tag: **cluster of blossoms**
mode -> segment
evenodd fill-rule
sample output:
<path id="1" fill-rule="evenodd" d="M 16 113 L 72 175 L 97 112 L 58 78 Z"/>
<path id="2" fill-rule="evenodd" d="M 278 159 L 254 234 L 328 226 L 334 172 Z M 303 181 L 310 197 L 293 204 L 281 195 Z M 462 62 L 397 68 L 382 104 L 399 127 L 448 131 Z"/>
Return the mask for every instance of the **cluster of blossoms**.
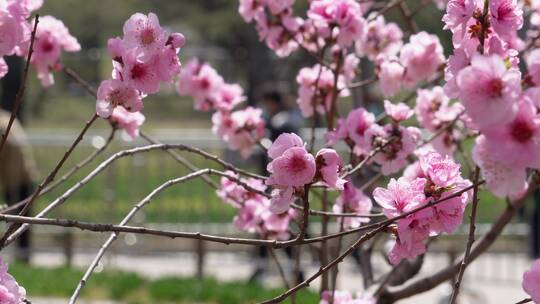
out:
<path id="1" fill-rule="evenodd" d="M 282 213 L 289 209 L 291 203 L 293 203 L 296 197 L 302 197 L 306 194 L 304 190 L 304 186 L 320 181 L 327 187 L 338 190 L 343 190 L 346 181 L 339 176 L 342 168 L 342 162 L 340 157 L 335 150 L 326 148 L 322 149 L 314 156 L 308 152 L 302 139 L 294 133 L 284 133 L 277 138 L 268 150 L 268 157 L 273 160 L 267 165 L 267 171 L 271 173 L 265 183 L 274 187 L 271 200 L 271 210 L 276 213 Z"/>
<path id="2" fill-rule="evenodd" d="M 375 304 L 376 300 L 371 296 L 362 294 L 358 292 L 355 299 L 352 294 L 347 291 L 336 290 L 334 291 L 326 291 L 322 292 L 321 297 L 319 304 Z"/>
<path id="3" fill-rule="evenodd" d="M 35 36 L 34 51 L 30 63 L 36 67 L 38 77 L 44 87 L 50 87 L 54 82 L 52 72 L 63 68 L 59 61 L 62 50 L 69 52 L 75 52 L 80 50 L 81 48 L 77 40 L 71 35 L 63 22 L 51 16 L 41 16 L 39 22 Z M 43 4 L 43 0 L 8 0 L 0 2 L 0 43 L 0 79 L 8 73 L 8 67 L 2 56 L 8 55 L 27 56 L 29 51 L 33 26 L 28 20 L 32 12 L 40 8 Z"/>
<path id="4" fill-rule="evenodd" d="M 374 115 L 363 108 L 358 108 L 350 112 L 346 118 L 338 120 L 337 128 L 326 135 L 327 143 L 330 147 L 340 140 L 344 140 L 356 155 L 365 157 L 376 150 L 372 160 L 381 166 L 381 173 L 385 175 L 393 174 L 404 168 L 408 164 L 407 157 L 416 149 L 416 144 L 420 138 L 420 130 L 415 127 L 405 127 L 399 124 L 413 115 L 413 110 L 403 103 L 394 104 L 385 100 L 384 105 L 386 113 L 391 119 L 391 122 L 385 125 L 376 124 Z"/>
<path id="5" fill-rule="evenodd" d="M 540 152 L 538 107 L 535 103 L 537 99 L 536 77 L 537 65 L 537 53 L 533 52 L 527 60 L 529 75 L 522 76 L 518 66 L 519 61 L 518 52 L 524 49 L 523 43 L 516 34 L 523 24 L 523 12 L 516 0 L 496 0 L 487 2 L 472 0 L 449 0 L 444 18 L 445 28 L 451 30 L 453 35 L 454 54 L 450 56 L 445 72 L 445 91 L 450 98 L 458 97 L 464 109 L 464 118 L 469 128 L 480 132 L 472 152 L 474 161 L 481 169 L 489 189 L 496 195 L 518 197 L 527 191 L 526 168 L 540 169 L 538 157 Z M 522 87 L 522 83 L 532 88 Z"/>
<path id="6" fill-rule="evenodd" d="M 0 257 L 0 303 L 7 304 L 16 304 L 25 303 L 26 292 L 24 288 L 18 285 L 16 281 L 8 272 L 8 268 L 5 262 Z"/>
<path id="7" fill-rule="evenodd" d="M 431 143 L 435 149 L 442 154 L 447 155 L 452 155 L 456 147 L 455 142 L 459 140 L 461 136 L 457 129 L 446 127 L 459 117 L 463 111 L 463 106 L 459 103 L 450 103 L 450 99 L 445 93 L 443 87 L 437 86 L 430 89 L 418 89 L 415 110 L 416 117 L 421 127 L 431 132 L 436 133 L 441 130 L 446 131 L 441 135 L 435 138 Z"/>
<path id="8" fill-rule="evenodd" d="M 340 91 L 339 96 L 344 97 L 349 96 L 349 92 L 346 88 L 346 78 L 342 75 L 338 76 L 337 83 L 335 80 L 334 73 L 328 68 L 317 64 L 311 68 L 307 67 L 302 68 L 296 78 L 298 85 L 298 94 L 297 103 L 304 117 L 311 117 L 314 115 L 315 111 L 323 115 L 330 111 L 333 99 L 334 83 L 336 82 Z"/>
<path id="9" fill-rule="evenodd" d="M 374 200 L 383 208 L 383 213 L 389 218 L 394 218 L 421 207 L 429 203 L 452 196 L 471 185 L 470 181 L 461 177 L 460 165 L 455 163 L 449 156 L 444 157 L 433 151 L 427 151 L 420 155 L 417 163 L 412 165 L 415 169 L 399 179 L 391 179 L 387 189 L 381 188 L 376 188 L 373 193 Z M 469 192 L 463 192 L 462 194 L 445 200 L 435 205 L 424 209 L 399 219 L 395 230 L 396 242 L 389 254 L 389 260 L 395 265 L 405 258 L 412 259 L 426 251 L 425 241 L 431 236 L 435 236 L 441 233 L 453 233 L 462 222 L 464 210 L 470 198 Z"/>
<path id="10" fill-rule="evenodd" d="M 265 135 L 265 123 L 262 117 L 262 110 L 249 106 L 243 109 L 237 110 L 233 110 L 236 106 L 245 100 L 243 89 L 237 84 L 226 83 L 222 77 L 208 63 L 204 63 L 196 59 L 192 59 L 180 73 L 177 88 L 178 93 L 183 96 L 192 96 L 195 102 L 194 106 L 196 110 L 203 111 L 217 111 L 212 115 L 213 128 L 213 132 L 223 140 L 228 143 L 231 149 L 240 151 L 243 157 L 247 157 L 251 154 L 254 147 Z"/>
<path id="11" fill-rule="evenodd" d="M 317 50 L 327 43 L 335 43 L 341 48 L 345 49 L 349 47 L 356 41 L 362 40 L 366 34 L 367 23 L 363 15 L 371 5 L 370 1 L 360 4 L 353 0 L 315 0 L 310 2 L 306 19 L 294 16 L 292 8 L 294 0 L 275 1 L 271 0 L 240 0 L 239 12 L 246 22 L 255 22 L 257 31 L 261 40 L 264 40 L 269 48 L 275 51 L 277 55 L 283 57 L 298 49 L 299 45 L 310 50 Z"/>
<path id="12" fill-rule="evenodd" d="M 437 36 L 424 32 L 420 32 L 411 36 L 408 43 L 401 47 L 399 55 L 382 53 L 376 59 L 380 87 L 384 95 L 388 97 L 394 95 L 401 90 L 402 87 L 413 88 L 420 82 L 432 78 L 445 62 L 442 46 Z"/>
<path id="13" fill-rule="evenodd" d="M 108 51 L 113 61 L 112 79 L 105 80 L 100 84 L 97 94 L 96 112 L 100 117 L 107 118 L 126 130 L 131 137 L 136 137 L 138 133 L 138 128 L 144 120 L 144 116 L 139 112 L 143 107 L 142 99 L 148 95 L 159 91 L 161 83 L 171 83 L 173 79 L 180 71 L 180 62 L 178 58 L 178 52 L 185 42 L 184 36 L 179 33 L 168 33 L 161 27 L 157 16 L 151 12 L 146 16 L 137 12 L 125 22 L 123 29 L 123 37 L 108 39 Z"/>
<path id="14" fill-rule="evenodd" d="M 246 189 L 236 181 L 233 181 L 226 177 L 221 177 L 221 187 L 217 191 L 217 195 L 226 203 L 239 210 L 234 219 L 234 225 L 240 230 L 252 233 L 256 233 L 268 239 L 285 240 L 289 238 L 289 222 L 297 216 L 297 212 L 293 209 L 277 214 L 271 211 L 271 204 L 268 198 L 258 193 Z M 259 191 L 264 192 L 267 188 L 263 181 L 253 178 L 239 179 L 250 187 Z M 240 177 L 229 170 L 227 174 L 238 178 Z"/>
<path id="15" fill-rule="evenodd" d="M 347 181 L 344 185 L 343 191 L 338 198 L 337 198 L 333 207 L 333 212 L 338 214 L 343 213 L 353 213 L 359 215 L 369 215 L 373 206 L 371 199 L 367 196 L 359 189 L 356 188 L 351 181 Z M 343 218 L 339 217 L 337 222 L 345 228 L 356 228 L 361 226 L 362 224 L 370 221 L 370 217 L 345 217 Z"/>

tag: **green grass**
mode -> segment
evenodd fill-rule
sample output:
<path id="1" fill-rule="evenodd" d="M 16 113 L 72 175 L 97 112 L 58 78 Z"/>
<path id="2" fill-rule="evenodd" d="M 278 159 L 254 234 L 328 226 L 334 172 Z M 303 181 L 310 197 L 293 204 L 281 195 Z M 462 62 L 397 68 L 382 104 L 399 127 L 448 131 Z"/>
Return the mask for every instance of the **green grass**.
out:
<path id="1" fill-rule="evenodd" d="M 280 289 L 267 289 L 257 284 L 240 282 L 219 282 L 212 278 L 197 279 L 191 278 L 168 277 L 155 280 L 147 280 L 134 273 L 114 271 L 105 271 L 93 275 L 86 286 L 82 293 L 82 298 L 91 299 L 110 299 L 122 301 L 132 304 L 167 303 L 210 303 L 215 304 L 252 303 L 272 298 L 284 291 Z M 53 297 L 68 298 L 83 274 L 82 270 L 66 268 L 50 268 L 36 267 L 20 264 L 12 264 L 9 271 L 26 290 L 30 300 L 34 297 Z M 318 295 L 309 291 L 303 291 L 298 294 L 298 303 L 317 303 Z"/>

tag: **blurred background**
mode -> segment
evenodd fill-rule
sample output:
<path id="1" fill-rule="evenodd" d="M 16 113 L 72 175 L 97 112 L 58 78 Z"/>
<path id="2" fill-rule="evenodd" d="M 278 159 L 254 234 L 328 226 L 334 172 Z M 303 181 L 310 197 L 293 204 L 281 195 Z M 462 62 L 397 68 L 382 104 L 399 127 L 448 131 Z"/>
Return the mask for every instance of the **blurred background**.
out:
<path id="1" fill-rule="evenodd" d="M 194 56 L 210 62 L 228 82 L 239 82 L 246 92 L 248 104 L 260 105 L 262 94 L 270 90 L 279 91 L 291 107 L 295 105 L 297 72 L 301 67 L 314 65 L 313 58 L 300 51 L 285 59 L 276 57 L 259 39 L 253 26 L 245 23 L 237 12 L 239 2 L 232 0 L 121 0 L 46 0 L 40 15 L 52 15 L 62 20 L 81 44 L 83 51 L 63 54 L 62 62 L 77 72 L 95 87 L 111 73 L 111 62 L 106 50 L 107 39 L 121 35 L 123 23 L 135 12 L 158 14 L 161 25 L 171 31 L 183 33 L 188 41 L 180 53 L 181 62 L 185 63 Z M 273 262 L 258 255 L 253 248 L 211 244 L 188 240 L 172 240 L 122 234 L 82 294 L 87 301 L 98 303 L 109 300 L 125 303 L 249 303 L 275 296 L 280 292 L 281 282 Z M 95 99 L 60 72 L 55 74 L 56 85 L 43 90 L 32 70 L 19 118 L 26 131 L 36 165 L 36 181 L 41 181 L 51 169 L 95 110 Z M 120 160 L 90 183 L 50 216 L 105 223 L 118 223 L 136 202 L 166 180 L 186 174 L 186 170 L 163 153 L 150 153 Z M 62 299 L 69 296 L 101 243 L 109 235 L 87 233 L 72 229 L 37 227 L 32 230 L 31 265 L 13 261 L 10 271 L 27 290 L 34 303 L 66 303 Z M 532 199 L 488 255 L 477 262 L 468 270 L 465 281 L 478 283 L 480 288 L 465 287 L 464 298 L 472 303 L 495 303 L 506 295 L 510 301 L 520 299 L 520 277 L 530 255 L 538 253 L 531 244 L 531 223 L 538 215 Z M 219 200 L 212 189 L 200 181 L 191 181 L 189 185 L 170 188 L 144 209 L 131 224 L 156 228 L 249 237 L 237 231 L 231 223 L 236 211 Z M 211 114 L 194 111 L 192 99 L 178 96 L 172 84 L 144 101 L 146 121 L 142 129 L 161 141 L 189 144 L 218 155 L 247 168 L 261 171 L 257 154 L 246 162 L 230 150 L 211 133 Z M 457 235 L 442 238 L 433 244 L 422 271 L 429 272 L 441 268 L 463 251 L 468 228 L 465 224 Z M 441 12 L 429 1 L 407 1 L 413 10 L 421 8 L 415 16 L 420 28 L 439 35 L 447 56 L 450 52 L 450 34 L 442 31 Z M 101 121 L 95 124 L 64 168 L 64 172 L 102 145 L 108 135 L 108 125 Z M 17 58 L 9 58 L 10 71 L 0 90 L 2 109 L 11 110 L 24 63 Z M 380 113 L 380 98 L 374 86 L 354 90 L 352 97 L 343 101 L 345 110 L 362 105 Z M 482 192 L 478 232 L 487 231 L 490 221 L 505 208 L 505 202 Z M 352 290 L 362 290 L 358 261 L 351 257 L 340 268 L 340 288 Z M 91 164 L 61 187 L 37 200 L 34 211 L 41 209 L 91 170 Z M 449 284 L 423 296 L 404 303 L 436 303 L 448 293 Z M 319 267 L 316 254 L 306 246 L 301 264 L 307 274 Z M 118 137 L 98 161 L 125 147 L 146 144 L 141 140 L 127 142 Z M 389 269 L 382 253 L 374 256 L 375 272 L 379 276 Z M 301 293 L 299 303 L 318 303 L 316 286 L 312 291 Z M 211 163 L 199 158 L 185 155 L 199 167 L 214 167 Z M 403 25 L 399 13 L 391 9 L 385 18 Z M 278 251 L 278 255 L 288 270 L 294 265 L 284 252 Z M 307 1 L 297 1 L 294 11 L 301 15 L 307 6 Z M 361 62 L 367 79 L 372 68 L 368 62 Z M 312 234 L 319 234 L 320 226 L 315 222 L 311 227 Z"/>

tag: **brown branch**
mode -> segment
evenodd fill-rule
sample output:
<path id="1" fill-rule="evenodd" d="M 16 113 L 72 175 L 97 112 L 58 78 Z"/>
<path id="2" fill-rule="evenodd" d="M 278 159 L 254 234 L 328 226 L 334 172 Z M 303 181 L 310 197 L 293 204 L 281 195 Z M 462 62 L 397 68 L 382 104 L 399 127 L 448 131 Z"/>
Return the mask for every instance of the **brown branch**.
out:
<path id="1" fill-rule="evenodd" d="M 474 176 L 474 180 L 475 186 L 473 190 L 472 208 L 470 218 L 470 223 L 468 239 L 463 259 L 459 269 L 458 276 L 454 286 L 454 290 L 451 299 L 450 303 L 455 304 L 459 293 L 460 286 L 463 279 L 464 273 L 468 263 L 471 250 L 473 244 L 475 240 L 475 228 L 478 200 L 478 182 L 479 178 L 480 170 L 478 166 L 476 166 Z"/>
<path id="2" fill-rule="evenodd" d="M 186 167 L 187 168 L 192 172 L 194 172 L 199 170 L 201 170 L 185 158 L 180 155 L 174 151 L 170 150 L 166 150 L 166 154 L 167 153 L 175 160 Z M 163 143 L 159 141 L 155 139 L 154 139 L 147 134 L 141 130 L 140 135 L 141 137 L 151 144 L 161 144 Z M 204 175 L 200 177 L 210 186 L 215 189 L 219 189 L 219 185 L 214 181 L 207 176 L 205 175 Z"/>
<path id="3" fill-rule="evenodd" d="M 278 303 L 282 302 L 290 296 L 296 293 L 301 289 L 305 287 L 308 287 L 311 282 L 338 264 L 343 261 L 344 258 L 350 254 L 359 246 L 366 241 L 370 239 L 374 236 L 379 232 L 386 228 L 389 225 L 381 225 L 375 229 L 370 231 L 363 235 L 343 253 L 326 265 L 322 267 L 314 274 L 308 278 L 304 281 L 290 289 L 284 293 L 272 299 L 267 301 L 261 302 L 261 304 Z"/>
<path id="4" fill-rule="evenodd" d="M 135 154 L 148 152 L 155 150 L 164 150 L 173 149 L 186 151 L 200 155 L 208 159 L 216 160 L 219 163 L 225 168 L 237 173 L 240 172 L 233 165 L 221 160 L 217 157 L 199 149 L 180 144 L 156 144 L 158 145 L 153 145 L 135 148 L 121 151 L 113 155 L 103 162 L 91 172 L 87 176 L 70 188 L 61 196 L 56 199 L 38 214 L 37 217 L 42 217 L 49 213 L 50 211 L 63 204 L 65 201 L 102 171 L 118 159 Z M 269 194 L 253 188 L 233 176 L 225 174 L 227 178 L 234 181 L 253 192 L 266 196 Z M 19 235 L 26 230 L 28 225 L 24 224 L 6 239 L 6 244 L 11 243 Z"/>
<path id="5" fill-rule="evenodd" d="M 89 94 L 96 98 L 97 98 L 97 93 L 95 89 L 85 80 L 77 73 L 75 71 L 68 67 L 63 67 L 63 72 L 78 84 L 82 86 Z"/>
<path id="6" fill-rule="evenodd" d="M 97 114 L 94 114 L 89 121 L 87 121 L 84 127 L 62 158 L 55 167 L 43 181 L 36 189 L 31 196 L 29 200 L 25 203 L 23 207 L 19 213 L 19 215 L 23 215 L 27 213 L 35 200 L 40 194 L 43 189 L 49 184 L 53 181 L 57 174 L 81 140 L 82 140 L 85 134 L 92 124 L 97 120 L 98 116 Z M 4 248 L 8 244 L 7 240 L 11 238 L 12 233 L 13 233 L 20 227 L 19 223 L 10 225 L 0 241 L 0 250 Z"/>
<path id="7" fill-rule="evenodd" d="M 413 34 L 418 32 L 418 26 L 415 21 L 414 22 L 413 16 L 408 7 L 405 1 L 401 1 L 398 6 L 400 13 L 404 19 L 409 29 Z"/>
<path id="8" fill-rule="evenodd" d="M 32 55 L 34 51 L 33 46 L 34 48 L 35 37 L 39 20 L 39 15 L 36 15 L 33 29 L 31 35 L 29 50 L 27 55 L 26 62 L 23 74 L 22 83 L 20 87 L 16 96 L 15 102 L 12 109 L 10 118 L 7 125 L 6 129 L 0 140 L 0 152 L 2 151 L 7 139 L 13 124 L 17 116 L 20 107 L 22 103 L 22 99 L 24 95 L 26 87 L 27 78 Z"/>
<path id="9" fill-rule="evenodd" d="M 284 286 L 288 289 L 290 288 L 290 286 L 288 282 L 283 268 L 273 248 L 269 248 L 269 251 L 275 263 L 278 270 L 280 276 L 283 282 Z"/>
<path id="10" fill-rule="evenodd" d="M 176 184 L 184 183 L 203 174 L 213 171 L 212 169 L 207 169 L 192 173 L 185 176 L 167 181 L 155 189 L 142 200 L 124 217 L 119 226 L 124 226 L 134 217 L 136 213 L 146 205 L 150 203 L 155 196 L 164 190 Z M 74 304 L 77 300 L 81 291 L 99 263 L 106 251 L 119 235 L 117 232 L 114 232 L 102 246 L 96 256 L 80 281 L 77 287 L 69 300 L 69 304 Z"/>
<path id="11" fill-rule="evenodd" d="M 43 196 L 43 195 L 52 191 L 65 182 L 72 176 L 85 166 L 90 163 L 106 149 L 110 144 L 114 138 L 116 131 L 117 130 L 113 127 L 104 145 L 95 151 L 82 161 L 78 163 L 67 172 L 59 179 L 53 183 L 44 188 L 39 195 L 39 197 Z M 20 208 L 30 200 L 30 197 L 29 197 L 17 203 L 0 210 L 0 213 L 8 214 L 17 210 Z"/>

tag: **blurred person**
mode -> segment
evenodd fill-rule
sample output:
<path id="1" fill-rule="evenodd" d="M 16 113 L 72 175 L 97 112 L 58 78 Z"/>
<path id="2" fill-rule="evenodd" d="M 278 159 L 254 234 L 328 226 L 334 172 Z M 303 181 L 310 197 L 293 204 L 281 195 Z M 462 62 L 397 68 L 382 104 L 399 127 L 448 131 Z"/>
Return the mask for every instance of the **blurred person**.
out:
<path id="1" fill-rule="evenodd" d="M 261 103 L 265 111 L 264 116 L 267 123 L 267 128 L 270 141 L 274 141 L 281 133 L 298 133 L 302 123 L 302 118 L 298 111 L 292 110 L 288 107 L 281 93 L 277 91 L 268 91 L 262 95 L 262 101 Z"/>
<path id="2" fill-rule="evenodd" d="M 18 120 L 15 120 L 13 124 L 5 144 L 0 154 L 0 187 L 4 201 L 10 206 L 30 196 L 34 189 L 35 165 L 30 151 L 28 142 L 24 131 Z M 31 244 L 29 229 L 18 238 L 15 258 L 23 262 L 30 262 Z M 6 130 L 11 114 L 3 110 L 0 110 L 0 132 L 4 135 Z"/>
<path id="3" fill-rule="evenodd" d="M 285 99 L 281 93 L 275 90 L 271 90 L 261 94 L 260 103 L 264 111 L 263 117 L 266 122 L 267 136 L 272 142 L 276 140 L 279 135 L 283 133 L 293 133 L 298 134 L 302 123 L 302 118 L 299 112 L 291 109 L 288 107 Z M 257 248 L 257 263 L 256 268 L 249 280 L 251 282 L 260 281 L 265 272 L 267 272 L 268 264 L 268 249 L 262 246 Z M 268 157 L 266 153 L 262 153 L 260 163 L 260 173 L 266 174 L 266 167 L 269 161 Z M 288 247 L 284 250 L 292 263 L 295 253 L 293 247 Z M 304 280 L 303 272 L 300 270 L 295 282 L 300 282 Z"/>

